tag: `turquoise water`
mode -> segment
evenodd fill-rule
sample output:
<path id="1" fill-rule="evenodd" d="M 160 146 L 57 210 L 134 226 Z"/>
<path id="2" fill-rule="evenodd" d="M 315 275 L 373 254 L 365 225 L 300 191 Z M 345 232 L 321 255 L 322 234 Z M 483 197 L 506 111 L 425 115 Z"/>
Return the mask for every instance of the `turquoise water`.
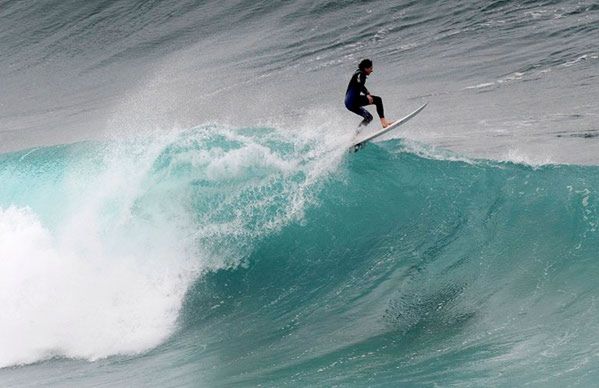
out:
<path id="1" fill-rule="evenodd" d="M 311 1 L 18 1 L 0 2 L 0 386 L 154 386 L 158 387 L 281 386 L 557 386 L 595 386 L 599 362 L 597 288 L 599 153 L 598 131 L 599 7 L 592 1 Z M 367 87 L 383 99 L 389 119 L 401 118 L 427 101 L 428 107 L 403 127 L 354 154 L 346 152 L 360 118 L 343 108 L 343 93 L 358 61 L 367 56 L 375 62 Z"/>
<path id="2" fill-rule="evenodd" d="M 214 126 L 185 131 L 172 136 L 119 143 L 83 143 L 4 154 L 0 162 L 4 176 L 1 198 L 2 283 L 12 285 L 2 298 L 12 320 L 2 322 L 3 366 L 34 362 L 31 366 L 3 369 L 1 378 L 9 384 L 144 385 L 168 386 L 191 385 L 430 385 L 436 383 L 464 385 L 508 385 L 519 380 L 537 384 L 591 384 L 597 345 L 592 339 L 599 323 L 596 308 L 597 196 L 599 172 L 595 167 L 552 165 L 533 167 L 520 164 L 461 159 L 420 146 L 396 140 L 368 146 L 357 154 L 347 154 L 342 148 L 307 142 L 302 144 L 269 128 L 228 129 Z"/>

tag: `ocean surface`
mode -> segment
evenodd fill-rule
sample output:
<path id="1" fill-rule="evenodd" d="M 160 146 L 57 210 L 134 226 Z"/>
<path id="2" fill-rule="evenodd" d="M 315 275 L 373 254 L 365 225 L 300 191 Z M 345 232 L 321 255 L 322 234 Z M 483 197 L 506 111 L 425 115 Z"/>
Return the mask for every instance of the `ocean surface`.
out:
<path id="1" fill-rule="evenodd" d="M 533 387 L 596 386 L 599 374 L 599 3 L 588 0 L 506 1 L 282 1 L 0 0 L 0 387 L 215 387 L 228 386 Z M 427 101 L 429 106 L 410 122 L 354 154 L 346 152 L 360 118 L 343 108 L 344 89 L 359 61 L 368 56 L 375 64 L 366 86 L 383 99 L 388 119 L 400 118 Z"/>

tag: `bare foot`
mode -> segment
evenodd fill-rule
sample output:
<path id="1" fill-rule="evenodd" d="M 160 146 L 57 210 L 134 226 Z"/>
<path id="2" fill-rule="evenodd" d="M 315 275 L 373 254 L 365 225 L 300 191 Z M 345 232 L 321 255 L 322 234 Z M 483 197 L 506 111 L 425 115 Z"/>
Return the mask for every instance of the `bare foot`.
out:
<path id="1" fill-rule="evenodd" d="M 392 121 L 388 121 L 387 119 L 383 118 L 381 119 L 380 119 L 382 127 L 385 128 L 392 124 Z"/>

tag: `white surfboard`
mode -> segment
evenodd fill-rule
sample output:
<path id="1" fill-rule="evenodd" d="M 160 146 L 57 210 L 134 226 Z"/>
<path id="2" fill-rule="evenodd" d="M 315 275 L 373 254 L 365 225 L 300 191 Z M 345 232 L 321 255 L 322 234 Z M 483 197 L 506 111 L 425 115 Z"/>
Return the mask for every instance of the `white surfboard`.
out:
<path id="1" fill-rule="evenodd" d="M 394 122 L 387 127 L 376 131 L 362 134 L 358 134 L 352 141 L 352 145 L 350 147 L 350 151 L 357 151 L 367 142 L 388 132 L 398 127 L 403 124 L 422 111 L 426 107 L 428 103 L 426 103 L 411 113 L 404 117 Z"/>

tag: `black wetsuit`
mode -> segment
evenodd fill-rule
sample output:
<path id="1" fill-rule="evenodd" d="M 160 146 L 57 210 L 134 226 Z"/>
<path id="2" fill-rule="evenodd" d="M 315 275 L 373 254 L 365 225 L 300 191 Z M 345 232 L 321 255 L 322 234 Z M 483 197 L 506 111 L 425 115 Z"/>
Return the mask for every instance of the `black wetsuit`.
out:
<path id="1" fill-rule="evenodd" d="M 363 71 L 358 69 L 353 75 L 348 85 L 345 97 L 345 105 L 347 109 L 363 117 L 364 119 L 361 124 L 365 125 L 371 122 L 373 118 L 372 115 L 362 106 L 371 105 L 366 95 L 371 95 L 365 86 L 367 76 Z M 373 98 L 373 102 L 376 106 L 377 112 L 380 118 L 384 118 L 384 111 L 381 97 L 375 96 L 370 96 Z"/>

